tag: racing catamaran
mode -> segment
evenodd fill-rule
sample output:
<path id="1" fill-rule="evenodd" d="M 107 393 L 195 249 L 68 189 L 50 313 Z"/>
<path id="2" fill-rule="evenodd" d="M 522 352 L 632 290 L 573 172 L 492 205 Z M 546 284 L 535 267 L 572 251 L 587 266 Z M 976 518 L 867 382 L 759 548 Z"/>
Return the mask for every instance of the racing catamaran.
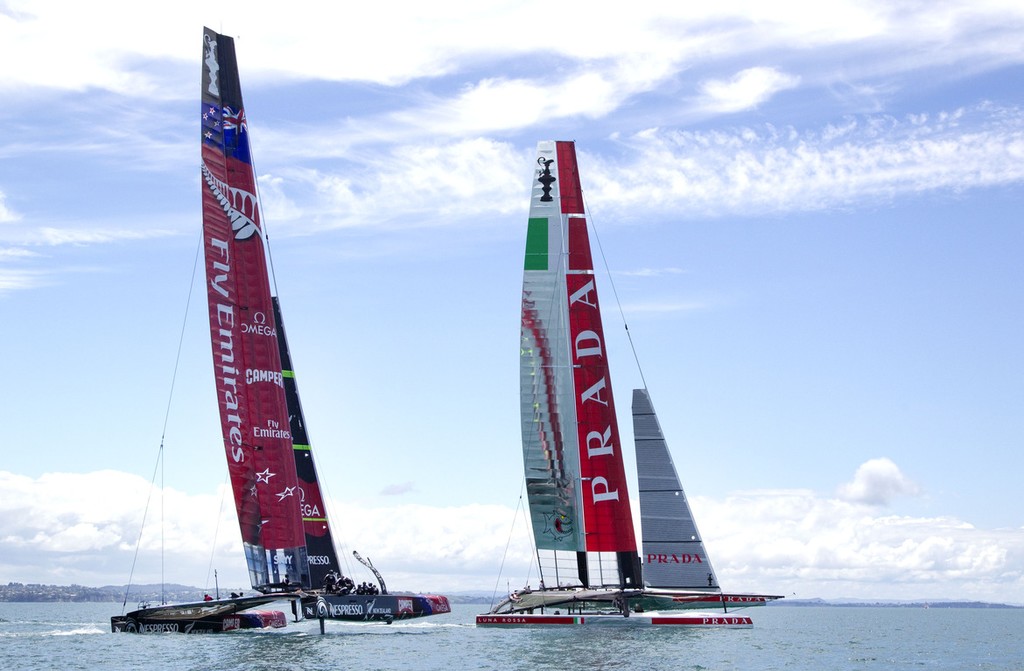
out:
<path id="1" fill-rule="evenodd" d="M 390 593 L 373 564 L 352 553 L 375 574 L 378 584 L 362 589 L 343 576 L 321 492 L 291 362 L 278 298 L 272 293 L 258 199 L 233 39 L 205 28 L 203 38 L 201 153 L 203 231 L 210 331 L 224 448 L 250 580 L 257 596 L 147 607 L 111 619 L 113 631 L 221 631 L 248 627 L 283 626 L 283 616 L 249 617 L 244 610 L 278 600 L 291 600 L 296 617 L 358 621 L 392 621 L 451 612 L 446 596 Z"/>
<path id="2" fill-rule="evenodd" d="M 627 485 L 574 142 L 546 142 L 538 144 L 527 232 L 521 315 L 520 372 L 522 445 L 530 517 L 541 583 L 539 589 L 518 589 L 476 620 L 477 625 L 502 626 L 585 624 L 591 623 L 744 627 L 752 625 L 749 617 L 733 614 L 734 609 L 765 604 L 779 596 L 729 593 L 722 591 L 694 521 L 647 390 L 633 390 L 633 414 L 641 513 L 642 547 L 639 553 Z"/>

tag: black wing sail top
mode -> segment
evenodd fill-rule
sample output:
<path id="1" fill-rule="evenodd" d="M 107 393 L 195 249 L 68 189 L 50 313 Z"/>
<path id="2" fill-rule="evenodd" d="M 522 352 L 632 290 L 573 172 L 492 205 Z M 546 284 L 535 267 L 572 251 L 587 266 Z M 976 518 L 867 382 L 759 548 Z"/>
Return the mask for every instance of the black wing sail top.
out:
<path id="1" fill-rule="evenodd" d="M 323 586 L 325 576 L 332 571 L 340 575 L 341 571 L 314 462 L 284 328 L 279 299 L 275 296 L 273 300 L 279 349 L 282 365 L 283 381 L 287 402 L 295 463 L 300 490 L 300 505 L 309 566 L 308 576 L 309 584 L 304 584 L 304 588 L 318 588 Z"/>

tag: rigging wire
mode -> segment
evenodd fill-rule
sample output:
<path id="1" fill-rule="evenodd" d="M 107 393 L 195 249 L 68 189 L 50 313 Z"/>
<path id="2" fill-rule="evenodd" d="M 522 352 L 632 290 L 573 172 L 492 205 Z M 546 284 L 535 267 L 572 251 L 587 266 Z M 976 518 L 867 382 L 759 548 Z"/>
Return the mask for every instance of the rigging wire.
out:
<path id="1" fill-rule="evenodd" d="M 521 487 L 517 509 L 513 515 L 512 525 L 506 543 L 491 599 L 490 607 L 493 611 L 495 597 L 498 591 L 509 549 L 514 532 L 518 515 L 520 511 L 524 510 L 523 503 L 523 491 L 525 488 L 525 479 L 521 482 Z M 528 572 L 532 573 L 532 561 Z"/>
<path id="2" fill-rule="evenodd" d="M 180 364 L 183 345 L 200 255 L 202 249 L 203 235 L 200 231 L 189 287 L 172 377 L 158 451 L 157 459 L 151 479 L 150 488 L 145 507 L 131 567 L 122 608 L 123 614 L 131 587 L 152 495 L 152 491 L 156 481 L 158 470 L 160 475 L 161 503 L 161 600 L 164 604 L 164 481 L 164 447 L 177 374 Z"/>
<path id="3" fill-rule="evenodd" d="M 260 181 L 257 177 L 254 182 L 258 211 L 260 215 L 260 230 L 263 237 L 271 287 L 271 295 L 279 299 L 279 292 L 277 283 L 269 232 L 269 223 L 263 216 L 264 211 L 260 186 Z M 346 545 L 334 529 L 330 528 L 330 535 L 336 546 L 334 549 L 340 565 L 344 567 L 344 575 L 353 576 L 352 565 L 348 558 L 350 554 Z M 334 515 L 333 503 L 327 503 L 334 500 L 327 483 L 318 479 L 318 483 L 321 490 L 326 517 L 329 525 L 331 519 L 341 519 Z M 250 160 L 254 175 L 258 175 L 254 152 L 250 151 Z M 319 475 L 312 449 L 308 453 L 313 462 L 313 471 Z M 312 448 L 312 441 L 307 428 L 307 441 Z M 283 315 L 283 308 L 279 303 L 279 308 Z"/>
<path id="4" fill-rule="evenodd" d="M 165 459 L 160 459 L 160 536 L 161 540 L 160 545 L 160 564 L 161 604 L 167 603 L 165 592 L 165 504 L 166 500 L 165 491 L 165 480 L 164 476 L 165 464 Z M 162 435 L 161 442 L 161 452 L 164 442 L 164 438 Z M 170 401 L 168 404 L 168 414 L 169 412 Z M 165 430 L 167 421 L 165 417 Z"/>
<path id="5" fill-rule="evenodd" d="M 587 215 L 587 218 L 594 235 L 604 268 L 608 278 L 622 323 L 644 388 L 647 389 L 645 377 L 638 356 L 635 345 L 633 342 L 614 280 L 611 273 L 598 232 L 596 222 L 596 218 L 591 210 L 586 198 L 586 195 L 581 186 L 581 192 L 583 196 L 584 204 L 584 211 Z"/>
<path id="6" fill-rule="evenodd" d="M 214 571 L 213 564 L 216 552 L 216 546 L 219 533 L 219 526 L 223 515 L 224 503 L 228 489 L 229 473 L 226 471 L 224 481 L 221 488 L 221 498 L 216 521 L 213 539 L 211 546 L 210 558 L 206 580 L 204 586 L 204 592 L 208 592 L 209 588 L 210 576 Z"/>
<path id="7" fill-rule="evenodd" d="M 530 521 L 527 514 L 527 509 L 522 504 L 522 496 L 520 499 L 519 509 L 522 514 L 524 525 L 528 530 L 528 534 L 534 547 L 534 552 L 531 561 L 528 565 L 525 584 L 529 585 L 530 579 L 535 564 L 536 566 L 540 581 L 543 582 L 543 573 L 540 560 L 539 552 L 539 548 L 536 548 L 536 540 L 530 532 Z"/>
<path id="8" fill-rule="evenodd" d="M 126 586 L 125 595 L 122 604 L 122 616 L 125 610 L 131 586 L 141 544 L 142 536 L 145 526 L 145 521 L 147 516 L 158 471 L 163 455 L 163 444 L 162 440 L 158 450 L 158 454 L 150 484 L 149 490 L 144 508 L 142 523 L 141 523 L 130 572 L 128 583 Z"/>

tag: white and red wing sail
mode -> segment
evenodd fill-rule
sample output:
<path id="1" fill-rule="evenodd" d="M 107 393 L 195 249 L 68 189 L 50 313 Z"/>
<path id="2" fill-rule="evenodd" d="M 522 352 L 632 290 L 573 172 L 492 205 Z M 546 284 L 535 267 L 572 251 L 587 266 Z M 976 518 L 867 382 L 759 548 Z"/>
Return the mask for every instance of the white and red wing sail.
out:
<path id="1" fill-rule="evenodd" d="M 538 145 L 527 237 L 521 329 L 521 413 L 525 472 L 534 534 L 538 549 L 556 551 L 542 566 L 549 584 L 638 584 L 637 549 L 616 418 L 604 337 L 574 145 L 570 142 L 543 142 Z M 592 574 L 587 553 L 617 553 L 602 564 L 619 567 L 612 578 Z M 558 552 L 578 553 L 575 558 Z"/>

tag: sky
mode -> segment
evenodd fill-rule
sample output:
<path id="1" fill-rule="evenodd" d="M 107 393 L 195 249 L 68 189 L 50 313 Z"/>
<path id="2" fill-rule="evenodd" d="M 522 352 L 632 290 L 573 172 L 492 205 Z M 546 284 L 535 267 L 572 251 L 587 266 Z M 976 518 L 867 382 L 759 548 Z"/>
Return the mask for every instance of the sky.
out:
<path id="1" fill-rule="evenodd" d="M 1024 264 L 1024 5 L 1002 0 L 807 2 L 633 2 L 620 11 L 579 2 L 271 3 L 0 0 L 0 371 L 0 582 L 108 585 L 163 580 L 197 586 L 247 586 L 220 436 L 198 248 L 200 240 L 199 93 L 203 25 L 234 37 L 275 277 L 311 437 L 341 552 L 368 555 L 395 589 L 503 591 L 532 580 L 523 516 L 518 391 L 519 309 L 530 178 L 538 140 L 575 140 L 590 219 L 623 444 L 631 446 L 630 389 L 647 384 L 720 582 L 728 589 L 803 598 L 974 599 L 1024 604 Z"/>

